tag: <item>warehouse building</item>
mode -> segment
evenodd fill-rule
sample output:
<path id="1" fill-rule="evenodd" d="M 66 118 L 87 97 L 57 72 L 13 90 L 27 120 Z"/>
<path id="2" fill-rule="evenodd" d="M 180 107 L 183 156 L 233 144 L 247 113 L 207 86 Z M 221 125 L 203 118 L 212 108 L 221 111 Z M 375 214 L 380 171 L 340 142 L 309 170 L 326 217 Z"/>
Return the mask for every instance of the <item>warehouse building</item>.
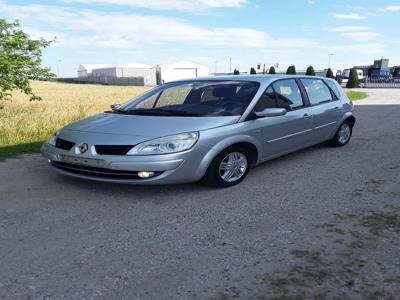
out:
<path id="1" fill-rule="evenodd" d="M 156 67 L 157 71 L 157 84 L 167 83 L 171 81 L 189 78 L 195 78 L 200 77 L 209 76 L 210 74 L 209 68 L 201 65 L 190 62 L 184 61 L 175 63 L 159 65 Z"/>
<path id="2" fill-rule="evenodd" d="M 156 69 L 152 66 L 140 63 L 133 62 L 135 63 L 128 63 L 110 67 L 100 68 L 93 69 L 92 74 L 93 77 L 108 77 L 121 78 L 144 77 L 144 84 L 149 86 L 153 86 L 157 84 L 156 75 Z"/>
<path id="3" fill-rule="evenodd" d="M 92 76 L 92 71 L 95 69 L 111 67 L 111 65 L 103 64 L 80 64 L 77 71 L 78 75 L 78 78 L 87 77 Z"/>
<path id="4" fill-rule="evenodd" d="M 110 84 L 117 82 L 124 82 L 128 79 L 140 79 L 145 86 L 154 86 L 160 84 L 182 79 L 202 77 L 210 75 L 208 68 L 204 66 L 190 62 L 183 61 L 175 63 L 153 66 L 136 62 L 118 65 L 92 64 L 81 64 L 78 69 L 78 75 L 79 79 Z"/>

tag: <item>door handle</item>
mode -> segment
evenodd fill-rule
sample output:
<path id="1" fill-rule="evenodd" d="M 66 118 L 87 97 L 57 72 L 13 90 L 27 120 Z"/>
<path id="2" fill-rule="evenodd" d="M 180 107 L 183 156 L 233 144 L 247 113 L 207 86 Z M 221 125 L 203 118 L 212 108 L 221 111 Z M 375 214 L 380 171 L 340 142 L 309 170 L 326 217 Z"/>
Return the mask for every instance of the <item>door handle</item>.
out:
<path id="1" fill-rule="evenodd" d="M 312 115 L 310 114 L 305 114 L 304 113 L 303 118 L 308 119 L 312 117 Z"/>

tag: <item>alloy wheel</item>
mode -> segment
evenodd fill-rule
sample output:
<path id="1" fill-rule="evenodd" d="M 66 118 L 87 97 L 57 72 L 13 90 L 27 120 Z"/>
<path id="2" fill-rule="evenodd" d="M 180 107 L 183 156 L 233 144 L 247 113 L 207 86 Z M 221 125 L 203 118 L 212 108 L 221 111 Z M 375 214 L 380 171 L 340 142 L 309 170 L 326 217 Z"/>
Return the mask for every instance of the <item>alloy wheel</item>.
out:
<path id="1" fill-rule="evenodd" d="M 230 183 L 234 182 L 238 180 L 245 174 L 248 167 L 247 157 L 243 153 L 239 152 L 232 152 L 225 156 L 225 157 L 221 162 L 219 168 L 219 174 L 221 178 L 225 181 Z"/>

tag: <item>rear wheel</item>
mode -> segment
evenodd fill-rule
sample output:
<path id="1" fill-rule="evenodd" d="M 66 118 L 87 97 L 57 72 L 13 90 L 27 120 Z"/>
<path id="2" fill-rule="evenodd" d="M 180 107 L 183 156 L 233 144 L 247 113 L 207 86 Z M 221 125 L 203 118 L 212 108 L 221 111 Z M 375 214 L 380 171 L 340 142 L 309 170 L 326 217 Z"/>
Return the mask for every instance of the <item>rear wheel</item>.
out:
<path id="1" fill-rule="evenodd" d="M 215 186 L 226 187 L 232 186 L 237 184 L 244 180 L 247 175 L 249 171 L 250 163 L 250 158 L 248 154 L 245 150 L 238 146 L 234 146 L 227 149 L 222 152 L 213 160 L 208 169 L 203 179 L 203 181 L 207 184 Z"/>
<path id="2" fill-rule="evenodd" d="M 340 147 L 345 145 L 350 141 L 352 134 L 352 126 L 351 122 L 346 120 L 341 125 L 332 139 L 325 142 L 328 146 L 336 147 Z"/>

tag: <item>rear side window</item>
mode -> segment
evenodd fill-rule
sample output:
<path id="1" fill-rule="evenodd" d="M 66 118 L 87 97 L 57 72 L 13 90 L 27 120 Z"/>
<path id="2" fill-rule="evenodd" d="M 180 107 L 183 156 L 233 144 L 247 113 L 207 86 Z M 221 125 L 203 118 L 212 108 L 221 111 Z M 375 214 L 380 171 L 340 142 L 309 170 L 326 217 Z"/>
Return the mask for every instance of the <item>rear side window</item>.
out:
<path id="1" fill-rule="evenodd" d="M 340 92 L 338 87 L 336 83 L 330 80 L 325 80 L 326 83 L 331 89 L 335 95 L 337 99 L 340 99 Z"/>
<path id="2" fill-rule="evenodd" d="M 311 105 L 315 105 L 320 103 L 329 101 L 333 100 L 332 95 L 329 89 L 324 83 L 322 80 L 318 79 L 300 79 L 303 84 L 305 88 Z"/>
<path id="3" fill-rule="evenodd" d="M 304 105 L 299 87 L 294 79 L 286 79 L 284 80 L 280 80 L 273 83 L 272 86 L 276 94 L 277 107 L 280 107 L 288 109 L 293 109 L 301 107 Z"/>

